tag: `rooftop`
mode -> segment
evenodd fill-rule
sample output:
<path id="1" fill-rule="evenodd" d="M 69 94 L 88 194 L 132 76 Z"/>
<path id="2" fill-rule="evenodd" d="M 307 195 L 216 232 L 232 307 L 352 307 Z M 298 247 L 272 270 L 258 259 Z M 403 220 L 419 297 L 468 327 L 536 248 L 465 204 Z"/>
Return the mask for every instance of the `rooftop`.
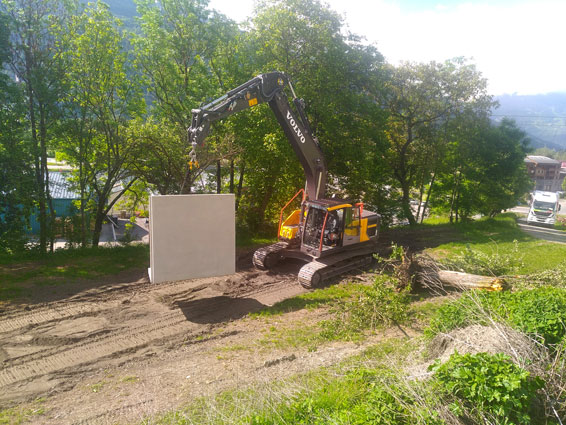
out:
<path id="1" fill-rule="evenodd" d="M 80 194 L 70 189 L 70 185 L 68 181 L 69 173 L 67 172 L 49 171 L 49 182 L 50 192 L 52 199 L 80 199 Z"/>
<path id="2" fill-rule="evenodd" d="M 545 164 L 560 165 L 561 161 L 554 160 L 554 159 L 543 156 L 534 155 L 530 155 L 526 157 L 525 162 L 532 162 L 538 164 Z"/>

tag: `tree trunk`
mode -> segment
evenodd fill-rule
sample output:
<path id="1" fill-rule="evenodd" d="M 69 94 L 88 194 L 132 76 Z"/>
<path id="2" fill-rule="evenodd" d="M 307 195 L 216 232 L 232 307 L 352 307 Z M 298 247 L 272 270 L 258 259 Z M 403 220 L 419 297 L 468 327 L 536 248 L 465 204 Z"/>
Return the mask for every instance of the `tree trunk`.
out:
<path id="1" fill-rule="evenodd" d="M 245 168 L 245 162 L 242 162 L 241 166 L 240 167 L 240 172 L 238 185 L 235 203 L 235 209 L 237 213 L 239 206 L 239 205 L 241 198 L 243 182 L 244 178 Z"/>
<path id="2" fill-rule="evenodd" d="M 53 226 L 55 222 L 55 217 L 56 213 L 53 207 L 53 204 L 50 192 L 49 181 L 49 171 L 47 165 L 47 132 L 45 118 L 45 111 L 43 105 L 39 105 L 39 116 L 40 114 L 39 128 L 41 156 L 41 165 L 44 175 L 44 183 L 45 187 L 44 191 L 49 210 L 49 222 L 46 216 L 46 231 L 49 237 L 50 247 L 51 254 L 54 250 L 54 237 Z"/>
<path id="3" fill-rule="evenodd" d="M 229 193 L 233 194 L 234 192 L 234 161 L 235 160 L 231 159 L 230 164 L 230 174 L 229 189 Z"/>
<path id="4" fill-rule="evenodd" d="M 41 151 L 37 135 L 37 126 L 35 117 L 34 98 L 34 91 L 31 82 L 31 72 L 29 52 L 25 51 L 26 83 L 26 89 L 28 97 L 28 108 L 33 146 L 35 173 L 37 189 L 40 233 L 40 250 L 41 254 L 46 253 L 47 238 L 46 215 L 46 206 L 44 189 L 45 187 L 42 163 L 41 162 Z"/>
<path id="5" fill-rule="evenodd" d="M 216 188 L 217 194 L 220 194 L 221 192 L 222 181 L 221 174 L 221 161 L 219 160 L 217 160 L 216 167 Z"/>
<path id="6" fill-rule="evenodd" d="M 409 224 L 412 226 L 416 225 L 417 223 L 412 213 L 410 202 L 410 191 L 409 184 L 405 182 L 402 186 L 402 205 L 403 211 L 406 217 L 409 221 Z"/>
<path id="7" fill-rule="evenodd" d="M 438 277 L 439 281 L 446 285 L 462 289 L 483 289 L 495 291 L 499 291 L 505 287 L 506 283 L 503 279 L 486 276 L 477 275 L 454 271 L 439 270 L 438 273 Z"/>
<path id="8" fill-rule="evenodd" d="M 95 218 L 95 224 L 93 232 L 92 241 L 92 246 L 96 248 L 99 244 L 104 216 L 103 212 L 104 210 L 104 205 L 99 203 L 98 202 L 97 206 Z"/>
<path id="9" fill-rule="evenodd" d="M 454 223 L 455 202 L 457 194 L 459 191 L 459 177 L 458 170 L 456 170 L 454 174 L 454 185 L 451 196 L 450 217 L 450 223 Z"/>
<path id="10" fill-rule="evenodd" d="M 425 215 L 425 213 L 428 207 L 429 201 L 431 198 L 432 191 L 435 180 L 436 174 L 436 172 L 434 172 L 430 182 L 429 189 L 427 195 L 427 199 L 423 208 L 423 211 L 421 217 L 421 223 L 423 222 Z"/>

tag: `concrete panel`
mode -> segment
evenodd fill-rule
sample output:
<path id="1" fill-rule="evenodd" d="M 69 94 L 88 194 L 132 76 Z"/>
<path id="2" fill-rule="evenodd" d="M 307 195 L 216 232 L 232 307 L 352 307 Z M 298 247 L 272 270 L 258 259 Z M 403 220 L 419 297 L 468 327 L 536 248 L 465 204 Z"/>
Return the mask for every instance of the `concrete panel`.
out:
<path id="1" fill-rule="evenodd" d="M 207 195 L 182 195 L 150 196 L 150 280 L 155 283 L 193 278 L 228 275 L 235 273 L 235 199 L 233 194 L 221 194 Z"/>

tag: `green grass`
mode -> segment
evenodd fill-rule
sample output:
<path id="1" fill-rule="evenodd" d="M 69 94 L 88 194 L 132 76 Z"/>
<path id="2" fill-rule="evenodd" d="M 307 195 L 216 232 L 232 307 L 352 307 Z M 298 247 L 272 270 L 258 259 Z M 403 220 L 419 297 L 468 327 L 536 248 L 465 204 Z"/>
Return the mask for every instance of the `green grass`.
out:
<path id="1" fill-rule="evenodd" d="M 19 425 L 31 421 L 44 414 L 45 410 L 42 404 L 46 399 L 41 398 L 36 400 L 28 407 L 15 407 L 4 409 L 0 409 L 0 425 Z"/>
<path id="2" fill-rule="evenodd" d="M 277 242 L 277 229 L 274 229 L 273 232 L 256 234 L 251 233 L 249 230 L 240 227 L 236 227 L 236 246 L 241 248 L 250 247 L 269 244 Z"/>
<path id="3" fill-rule="evenodd" d="M 435 256 L 449 258 L 457 254 L 462 254 L 467 246 L 489 255 L 514 255 L 514 249 L 518 248 L 517 254 L 521 256 L 523 265 L 514 272 L 521 274 L 526 274 L 554 267 L 563 261 L 566 256 L 566 245 L 549 242 L 534 238 L 526 234 L 517 226 L 514 214 L 500 214 L 494 219 L 483 219 L 475 221 L 461 223 L 454 225 L 461 233 L 462 237 L 460 241 L 443 244 L 429 251 Z"/>
<path id="4" fill-rule="evenodd" d="M 145 245 L 129 245 L 129 246 L 60 250 L 41 256 L 31 253 L 27 253 L 15 256 L 9 256 L 0 257 L 0 301 L 10 300 L 22 296 L 28 296 L 34 287 L 60 285 L 79 278 L 90 279 L 115 274 L 127 269 L 147 266 L 149 262 L 149 247 Z"/>
<path id="5" fill-rule="evenodd" d="M 303 309 L 303 308 L 312 309 L 327 305 L 335 305 L 337 301 L 351 298 L 359 294 L 365 285 L 359 284 L 355 284 L 347 282 L 334 285 L 290 298 L 277 303 L 270 307 L 263 309 L 258 312 L 250 314 L 251 318 L 260 317 L 269 317 Z"/>
<path id="6" fill-rule="evenodd" d="M 405 362 L 419 347 L 402 339 L 388 339 L 371 347 L 359 355 L 351 357 L 336 365 L 292 376 L 283 381 L 276 381 L 265 384 L 256 384 L 244 389 L 225 391 L 213 397 L 200 399 L 181 409 L 170 412 L 158 418 L 147 418 L 142 424 L 170 425 L 193 424 L 309 424 L 344 423 L 391 423 L 366 421 L 362 422 L 320 421 L 342 414 L 349 415 L 349 411 L 359 409 L 364 410 L 364 406 L 371 405 L 376 388 L 383 389 L 382 380 L 389 381 L 398 367 Z M 356 415 L 363 418 L 363 413 L 359 410 Z"/>

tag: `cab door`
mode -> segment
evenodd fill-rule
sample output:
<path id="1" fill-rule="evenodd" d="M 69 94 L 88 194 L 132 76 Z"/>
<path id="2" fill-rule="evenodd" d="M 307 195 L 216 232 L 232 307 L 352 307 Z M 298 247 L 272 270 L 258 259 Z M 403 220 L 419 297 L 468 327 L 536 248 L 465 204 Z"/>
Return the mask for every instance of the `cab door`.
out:
<path id="1" fill-rule="evenodd" d="M 358 205 L 353 207 L 348 207 L 344 209 L 344 229 L 343 246 L 355 244 L 360 242 L 361 226 L 360 213 L 360 209 Z"/>

